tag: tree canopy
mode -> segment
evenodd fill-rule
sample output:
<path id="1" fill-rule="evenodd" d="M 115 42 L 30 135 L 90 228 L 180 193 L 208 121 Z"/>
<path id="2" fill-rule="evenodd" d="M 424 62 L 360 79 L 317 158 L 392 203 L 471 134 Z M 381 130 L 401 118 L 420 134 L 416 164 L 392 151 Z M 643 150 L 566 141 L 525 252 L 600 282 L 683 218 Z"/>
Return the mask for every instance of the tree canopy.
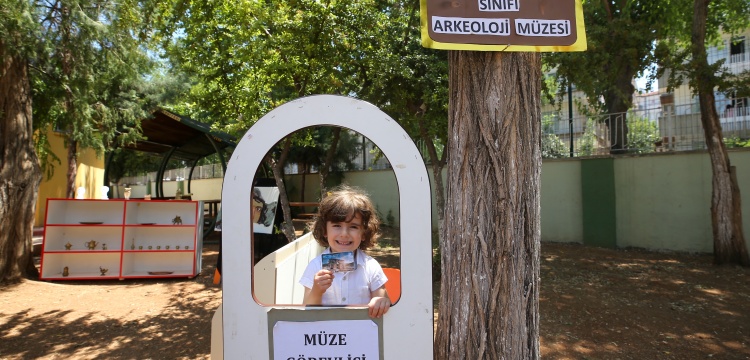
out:
<path id="1" fill-rule="evenodd" d="M 36 34 L 37 51 L 28 57 L 34 94 L 34 118 L 35 128 L 44 129 L 51 127 L 63 134 L 68 148 L 68 195 L 72 197 L 75 175 L 78 148 L 90 148 L 102 153 L 108 147 L 114 144 L 115 138 L 124 127 L 137 126 L 137 121 L 146 116 L 150 104 L 147 95 L 146 75 L 154 66 L 147 53 L 148 33 L 147 3 L 129 0 L 116 2 L 100 0 L 81 1 L 31 1 L 32 6 L 38 20 L 36 29 L 27 29 Z M 49 165 L 46 161 L 48 152 L 44 137 L 40 137 L 43 163 Z M 126 137 L 121 137 L 122 141 L 131 140 Z"/>
<path id="2" fill-rule="evenodd" d="M 544 59 L 549 66 L 555 69 L 558 82 L 566 85 L 571 83 L 588 97 L 588 105 L 594 113 L 626 113 L 631 107 L 634 90 L 633 79 L 649 70 L 655 73 L 658 40 L 663 37 L 669 28 L 669 21 L 674 15 L 676 1 L 653 1 L 649 2 L 624 0 L 610 1 L 589 0 L 584 2 L 583 6 L 588 46 L 587 52 L 552 53 L 544 55 Z M 619 132 L 619 136 L 610 139 L 612 148 L 615 152 L 627 149 L 627 128 L 610 131 L 613 135 Z M 561 91 L 567 86 L 560 86 Z"/>

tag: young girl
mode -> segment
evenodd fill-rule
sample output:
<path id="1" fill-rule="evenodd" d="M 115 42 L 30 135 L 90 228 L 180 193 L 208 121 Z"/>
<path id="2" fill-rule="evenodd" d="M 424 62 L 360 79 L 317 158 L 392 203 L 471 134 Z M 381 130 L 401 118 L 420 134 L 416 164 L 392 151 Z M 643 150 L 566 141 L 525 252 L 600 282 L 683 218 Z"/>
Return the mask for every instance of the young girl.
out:
<path id="1" fill-rule="evenodd" d="M 322 255 L 318 256 L 309 263 L 299 282 L 305 287 L 304 300 L 305 305 L 368 305 L 370 317 L 379 318 L 389 310 L 391 304 L 385 289 L 386 278 L 379 263 L 363 251 L 376 244 L 380 223 L 371 200 L 363 191 L 348 187 L 340 187 L 322 200 L 319 206 L 318 214 L 313 223 L 313 237 L 323 246 L 328 247 L 323 254 L 353 251 L 356 269 L 352 271 L 342 271 L 334 272 L 323 268 Z"/>

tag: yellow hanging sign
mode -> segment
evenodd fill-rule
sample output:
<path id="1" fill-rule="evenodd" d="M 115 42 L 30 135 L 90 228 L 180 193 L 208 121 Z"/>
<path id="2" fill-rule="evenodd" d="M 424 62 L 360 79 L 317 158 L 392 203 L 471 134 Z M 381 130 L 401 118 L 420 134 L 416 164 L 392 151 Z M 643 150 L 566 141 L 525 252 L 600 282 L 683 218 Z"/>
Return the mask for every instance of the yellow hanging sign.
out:
<path id="1" fill-rule="evenodd" d="M 538 52 L 584 51 L 587 47 L 581 0 L 421 0 L 421 30 L 423 47 L 447 50 L 460 50 Z"/>

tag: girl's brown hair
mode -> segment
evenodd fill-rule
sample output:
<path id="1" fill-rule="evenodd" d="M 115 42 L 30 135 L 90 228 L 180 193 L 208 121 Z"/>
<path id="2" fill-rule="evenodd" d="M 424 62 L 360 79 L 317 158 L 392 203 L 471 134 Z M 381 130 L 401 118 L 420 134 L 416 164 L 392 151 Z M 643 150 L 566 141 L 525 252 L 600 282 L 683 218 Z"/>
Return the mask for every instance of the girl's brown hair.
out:
<path id="1" fill-rule="evenodd" d="M 360 189 L 347 186 L 340 186 L 327 193 L 327 195 L 320 202 L 317 215 L 312 223 L 312 228 L 313 236 L 320 245 L 325 247 L 329 246 L 325 235 L 327 222 L 341 222 L 350 221 L 354 218 L 355 214 L 359 214 L 362 220 L 363 234 L 359 249 L 364 250 L 368 249 L 376 244 L 379 233 L 380 221 L 376 213 L 373 203 L 367 194 Z"/>

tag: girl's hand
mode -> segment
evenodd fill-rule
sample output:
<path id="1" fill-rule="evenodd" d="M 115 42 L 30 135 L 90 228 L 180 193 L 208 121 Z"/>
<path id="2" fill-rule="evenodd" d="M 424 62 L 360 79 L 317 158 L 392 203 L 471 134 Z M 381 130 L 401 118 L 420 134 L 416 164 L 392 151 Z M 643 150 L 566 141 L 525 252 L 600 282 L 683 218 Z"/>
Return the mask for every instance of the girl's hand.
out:
<path id="1" fill-rule="evenodd" d="M 326 290 L 331 287 L 333 279 L 333 272 L 326 270 L 321 270 L 315 274 L 314 278 L 313 287 L 309 288 L 305 287 L 304 297 L 303 301 L 305 305 L 322 305 L 322 297 Z"/>
<path id="2" fill-rule="evenodd" d="M 326 290 L 331 287 L 334 277 L 333 272 L 329 270 L 320 270 L 315 274 L 314 281 L 312 291 L 321 294 L 325 293 Z"/>
<path id="3" fill-rule="evenodd" d="M 379 318 L 383 316 L 390 308 L 391 302 L 384 285 L 382 287 L 376 290 L 371 292 L 371 299 L 368 305 L 369 310 L 368 313 L 371 318 Z"/>
<path id="4" fill-rule="evenodd" d="M 379 318 L 383 316 L 390 309 L 391 303 L 389 297 L 372 297 L 368 305 L 369 310 L 368 313 L 371 318 Z"/>

